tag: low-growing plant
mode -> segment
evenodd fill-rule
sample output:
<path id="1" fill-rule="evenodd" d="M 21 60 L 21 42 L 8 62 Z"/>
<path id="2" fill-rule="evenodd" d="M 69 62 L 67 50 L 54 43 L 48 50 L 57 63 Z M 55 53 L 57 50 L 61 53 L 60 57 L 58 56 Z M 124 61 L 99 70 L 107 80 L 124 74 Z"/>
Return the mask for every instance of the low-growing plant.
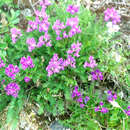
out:
<path id="1" fill-rule="evenodd" d="M 1 1 L 0 6 L 0 34 L 7 33 L 5 32 L 9 32 L 10 28 L 16 27 L 14 26 L 19 23 L 19 19 L 20 11 L 19 10 L 15 11 L 17 9 L 14 9 L 14 7 L 12 3 L 12 1 L 8 0 L 6 1 Z"/>
<path id="2" fill-rule="evenodd" d="M 120 72 L 115 71 L 123 62 L 125 58 L 118 61 L 117 62 L 114 54 L 109 53 L 114 43 L 109 41 L 111 38 L 118 34 L 117 30 L 110 30 L 110 23 L 109 26 L 109 32 L 102 16 L 98 18 L 90 11 L 82 6 L 75 5 L 71 1 L 67 2 L 60 1 L 59 3 L 52 3 L 47 0 L 41 1 L 37 10 L 35 10 L 35 16 L 29 18 L 28 27 L 26 31 L 21 30 L 16 27 L 11 29 L 10 33 L 6 33 L 3 40 L 5 46 L 0 46 L 0 77 L 1 81 L 0 94 L 0 102 L 5 102 L 0 105 L 0 112 L 8 105 L 7 124 L 12 124 L 12 129 L 15 129 L 18 119 L 18 115 L 23 107 L 25 100 L 39 104 L 38 114 L 40 115 L 47 112 L 54 116 L 65 115 L 69 110 L 70 114 L 66 119 L 62 120 L 63 123 L 71 128 L 79 130 L 86 129 L 90 130 L 91 129 L 114 128 L 123 129 L 128 128 L 128 116 L 130 115 L 130 111 L 127 103 L 124 99 L 117 95 L 122 87 L 115 91 L 115 89 L 107 83 L 109 75 L 114 79 L 114 76 L 120 76 Z M 105 21 L 112 21 L 112 27 L 120 21 L 120 17 L 117 13 L 115 9 L 112 8 L 105 11 Z"/>

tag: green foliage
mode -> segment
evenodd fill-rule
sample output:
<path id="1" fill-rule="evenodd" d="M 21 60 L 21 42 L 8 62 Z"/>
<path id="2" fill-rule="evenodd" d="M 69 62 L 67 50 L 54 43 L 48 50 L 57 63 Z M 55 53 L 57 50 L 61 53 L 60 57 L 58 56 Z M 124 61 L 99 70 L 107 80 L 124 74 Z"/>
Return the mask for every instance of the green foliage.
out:
<path id="1" fill-rule="evenodd" d="M 13 81 L 8 77 L 6 76 L 4 68 L 0 68 L 0 80 L 5 78 L 5 83 L 0 88 L 0 113 L 8 104 L 7 124 L 12 127 L 12 130 L 14 130 L 17 126 L 20 111 L 23 109 L 24 101 L 28 99 L 29 102 L 34 102 L 39 104 L 38 114 L 41 115 L 47 112 L 55 116 L 63 115 L 69 111 L 71 112 L 71 116 L 61 122 L 73 129 L 82 130 L 101 130 L 102 128 L 113 129 L 119 128 L 120 129 L 128 128 L 128 118 L 121 109 L 127 109 L 127 101 L 119 97 L 118 97 L 117 101 L 122 108 L 116 108 L 107 102 L 106 94 L 100 95 L 98 90 L 95 88 L 98 87 L 102 91 L 107 90 L 107 84 L 111 89 L 115 88 L 106 83 L 108 76 L 112 76 L 110 80 L 114 80 L 116 78 L 120 80 L 119 84 L 120 83 L 124 84 L 120 87 L 125 87 L 129 86 L 129 76 L 127 72 L 120 72 L 119 67 L 127 60 L 122 55 L 122 51 L 120 51 L 120 54 L 123 58 L 117 63 L 115 57 L 111 52 L 115 51 L 112 47 L 115 43 L 109 40 L 116 35 L 108 36 L 107 32 L 107 28 L 103 21 L 102 16 L 101 18 L 97 18 L 96 14 L 94 14 L 90 11 L 81 6 L 79 11 L 77 15 L 79 19 L 79 24 L 81 28 L 82 32 L 70 38 L 57 41 L 55 32 L 52 30 L 52 26 L 57 19 L 58 19 L 65 23 L 68 18 L 73 17 L 68 13 L 66 13 L 66 8 L 68 4 L 71 4 L 71 0 L 67 3 L 58 2 L 60 3 L 58 5 L 55 3 L 47 8 L 47 12 L 50 16 L 49 21 L 51 25 L 49 29 L 49 33 L 51 36 L 52 43 L 52 47 L 48 47 L 42 46 L 41 48 L 37 48 L 30 53 L 27 48 L 26 39 L 29 38 L 34 37 L 37 43 L 39 36 L 43 35 L 37 30 L 29 33 L 25 32 L 22 32 L 22 36 L 14 45 L 11 40 L 10 34 L 6 33 L 1 41 L 0 46 L 0 56 L 6 64 L 10 64 L 17 65 L 20 69 L 20 73 L 16 75 L 15 81 L 20 85 L 20 90 L 18 98 L 16 99 L 6 95 L 4 89 L 5 85 Z M 50 77 L 47 76 L 46 68 L 52 56 L 56 53 L 61 57 L 66 58 L 67 56 L 66 52 L 70 48 L 72 43 L 76 43 L 77 41 L 81 42 L 82 46 L 80 52 L 80 57 L 76 59 L 76 68 L 68 67 L 56 74 L 54 74 Z M 89 56 L 93 56 L 97 60 L 98 66 L 97 68 L 103 72 L 104 77 L 104 81 L 93 81 L 91 78 L 91 71 L 94 70 L 89 68 L 85 69 L 83 67 L 84 62 L 89 60 Z M 73 100 L 71 96 L 74 85 L 78 85 L 80 90 L 84 97 L 89 95 L 90 99 L 83 110 L 81 109 L 78 103 Z M 11 10 L 11 17 L 7 13 L 8 22 L 7 26 L 0 26 L 3 29 L 1 33 L 8 31 L 10 27 L 12 27 L 19 22 L 19 17 L 20 12 L 18 11 Z M 36 67 L 30 69 L 26 69 L 25 71 L 21 69 L 20 60 L 22 56 L 31 56 Z M 100 101 L 104 101 L 105 107 L 109 108 L 109 113 L 103 114 L 100 112 L 95 113 L 94 108 L 98 105 Z M 31 79 L 31 81 L 27 83 L 24 82 L 24 77 L 28 75 Z M 27 19 L 31 20 L 35 17 L 27 18 Z M 119 88 L 118 92 L 122 88 Z M 4 99 L 4 103 L 1 103 Z"/>
<path id="2" fill-rule="evenodd" d="M 24 101 L 24 95 L 22 94 L 24 94 L 22 90 L 21 91 L 21 92 L 18 98 L 18 99 L 13 98 L 10 103 L 8 107 L 7 120 L 6 119 L 7 124 L 9 127 L 10 128 L 12 129 L 10 130 L 15 130 L 17 127 L 19 119 L 19 115 L 23 107 Z"/>
<path id="3" fill-rule="evenodd" d="M 0 15 L 1 13 L 0 17 L 1 15 L 0 28 L 0 34 L 2 34 L 8 32 L 9 32 L 10 28 L 12 28 L 17 24 L 19 23 L 19 19 L 20 11 L 18 10 L 15 11 L 12 7 L 14 6 L 10 4 L 13 2 L 9 0 L 10 1 L 7 1 L 3 3 L 1 1 L 0 6 Z M 7 12 L 3 11 L 2 6 L 4 7 L 4 5 L 6 5 L 7 11 L 5 11 Z"/>
<path id="4" fill-rule="evenodd" d="M 10 4 L 14 1 L 12 0 L 1 0 L 0 3 L 0 7 L 5 4 Z"/>

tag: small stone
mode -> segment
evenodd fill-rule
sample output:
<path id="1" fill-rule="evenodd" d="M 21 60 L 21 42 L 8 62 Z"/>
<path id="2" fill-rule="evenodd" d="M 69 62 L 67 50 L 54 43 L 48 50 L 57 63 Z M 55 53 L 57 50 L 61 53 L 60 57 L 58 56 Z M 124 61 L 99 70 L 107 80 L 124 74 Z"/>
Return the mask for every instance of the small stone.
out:
<path id="1" fill-rule="evenodd" d="M 30 9 L 27 8 L 25 9 L 21 12 L 25 17 L 29 16 L 30 18 L 32 15 L 32 13 Z"/>
<path id="2" fill-rule="evenodd" d="M 51 130 L 70 130 L 70 129 L 63 126 L 57 121 L 55 121 L 51 124 L 50 129 Z"/>

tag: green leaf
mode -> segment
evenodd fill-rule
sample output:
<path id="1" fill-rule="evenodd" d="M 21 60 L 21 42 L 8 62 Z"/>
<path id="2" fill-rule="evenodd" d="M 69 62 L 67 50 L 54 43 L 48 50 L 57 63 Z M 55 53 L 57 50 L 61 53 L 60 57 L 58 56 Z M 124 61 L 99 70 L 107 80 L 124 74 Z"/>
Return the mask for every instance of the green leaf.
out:
<path id="1" fill-rule="evenodd" d="M 7 44 L 3 43 L 0 43 L 0 48 L 3 49 L 7 47 Z"/>
<path id="2" fill-rule="evenodd" d="M 15 24 L 19 23 L 19 18 L 15 18 L 17 19 L 13 19 L 11 22 L 11 24 Z"/>
<path id="3" fill-rule="evenodd" d="M 87 129 L 85 130 L 100 130 L 100 129 L 97 123 L 92 120 L 88 120 L 87 122 L 86 120 L 87 125 Z"/>
<path id="4" fill-rule="evenodd" d="M 44 106 L 42 105 L 41 104 L 39 109 L 38 112 L 39 115 L 43 114 L 44 110 Z"/>

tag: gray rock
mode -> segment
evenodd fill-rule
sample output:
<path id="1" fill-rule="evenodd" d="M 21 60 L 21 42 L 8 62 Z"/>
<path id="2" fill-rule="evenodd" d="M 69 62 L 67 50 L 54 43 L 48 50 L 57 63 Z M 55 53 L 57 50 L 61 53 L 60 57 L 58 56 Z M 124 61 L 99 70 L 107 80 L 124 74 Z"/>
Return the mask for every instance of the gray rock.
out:
<path id="1" fill-rule="evenodd" d="M 50 129 L 53 130 L 70 130 L 70 129 L 63 126 L 58 122 L 60 121 L 55 121 L 51 124 Z"/>

